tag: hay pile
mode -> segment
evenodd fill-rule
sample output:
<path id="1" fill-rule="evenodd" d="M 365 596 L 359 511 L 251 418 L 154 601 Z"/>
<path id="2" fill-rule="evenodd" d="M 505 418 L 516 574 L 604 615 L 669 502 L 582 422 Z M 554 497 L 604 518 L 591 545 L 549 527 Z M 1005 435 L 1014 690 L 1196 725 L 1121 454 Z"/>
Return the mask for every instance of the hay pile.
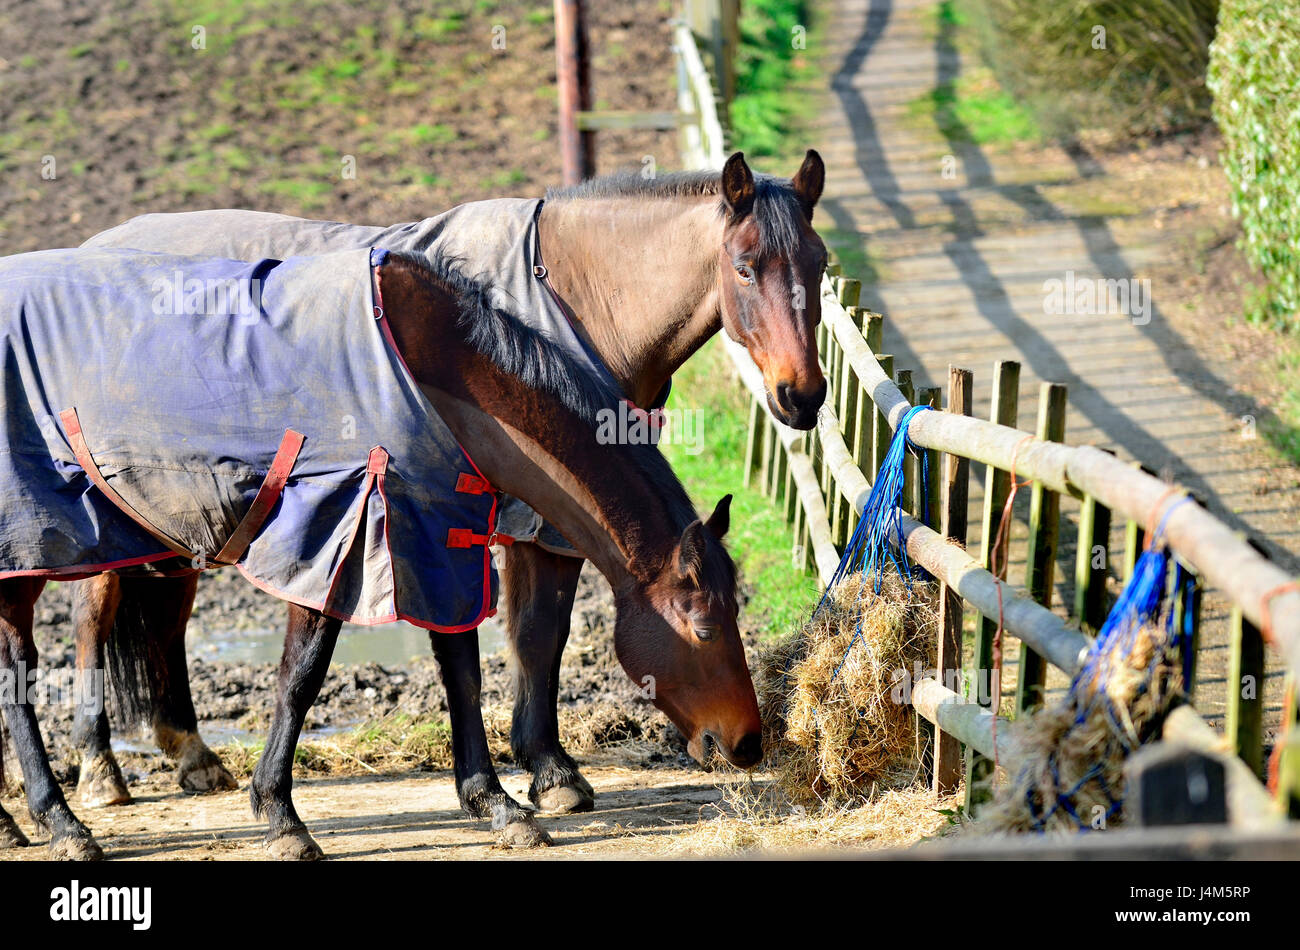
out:
<path id="1" fill-rule="evenodd" d="M 985 833 L 1048 832 L 1078 833 L 1080 827 L 1101 828 L 1123 823 L 1124 765 L 1130 753 L 1158 736 L 1166 715 L 1181 698 L 1180 660 L 1161 627 L 1147 623 L 1118 642 L 1132 645 L 1126 656 L 1118 646 L 1099 657 L 1086 675 L 1080 674 L 1064 699 L 1033 714 L 1014 726 L 1011 745 L 1016 762 L 1007 764 L 1012 779 L 998 790 L 994 803 L 980 813 L 972 828 Z"/>
<path id="2" fill-rule="evenodd" d="M 878 783 L 895 784 L 914 778 L 918 765 L 915 714 L 909 704 L 898 699 L 918 671 L 933 668 L 937 625 L 934 586 L 914 580 L 911 591 L 897 574 L 888 571 L 879 595 L 861 573 L 847 575 L 812 621 L 758 657 L 756 682 L 765 740 L 779 789 L 794 804 L 838 806 L 863 801 Z M 861 636 L 853 642 L 861 617 Z"/>

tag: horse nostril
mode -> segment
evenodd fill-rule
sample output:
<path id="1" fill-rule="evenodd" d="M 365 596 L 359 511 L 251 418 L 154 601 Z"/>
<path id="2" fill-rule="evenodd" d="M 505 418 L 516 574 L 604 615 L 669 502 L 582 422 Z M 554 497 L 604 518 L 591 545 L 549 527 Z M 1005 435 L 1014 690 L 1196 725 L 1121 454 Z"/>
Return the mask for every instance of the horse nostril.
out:
<path id="1" fill-rule="evenodd" d="M 794 413 L 796 409 L 791 393 L 791 387 L 785 383 L 778 383 L 775 389 L 776 400 L 779 407 L 787 412 Z"/>
<path id="2" fill-rule="evenodd" d="M 757 733 L 749 733 L 738 742 L 733 751 L 733 757 L 736 764 L 743 767 L 751 766 L 756 764 L 762 759 L 762 744 L 761 735 Z"/>

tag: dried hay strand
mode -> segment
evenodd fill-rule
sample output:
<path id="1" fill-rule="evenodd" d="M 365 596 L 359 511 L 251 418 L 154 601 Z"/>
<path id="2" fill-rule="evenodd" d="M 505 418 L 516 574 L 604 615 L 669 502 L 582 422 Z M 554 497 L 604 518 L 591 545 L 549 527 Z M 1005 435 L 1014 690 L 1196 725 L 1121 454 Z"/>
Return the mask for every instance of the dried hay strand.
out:
<path id="1" fill-rule="evenodd" d="M 806 808 L 785 801 L 779 789 L 740 776 L 720 784 L 721 801 L 702 807 L 699 822 L 678 834 L 658 836 L 648 845 L 660 853 L 676 855 L 713 855 L 746 852 L 795 852 L 826 848 L 858 848 L 866 850 L 908 847 L 955 831 L 960 795 L 939 796 L 923 784 L 903 784 L 896 787 L 877 786 L 864 802 Z"/>
<path id="2" fill-rule="evenodd" d="M 1068 695 L 1014 725 L 1012 746 L 1018 754 L 1010 781 L 998 789 L 994 801 L 971 827 L 985 833 L 1053 832 L 1075 834 L 1082 828 L 1116 825 L 1123 822 L 1124 762 L 1133 751 L 1158 736 L 1166 715 L 1182 697 L 1180 651 L 1172 649 L 1168 636 L 1159 624 L 1146 621 L 1097 658 L 1098 662 L 1075 678 Z"/>
<path id="3" fill-rule="evenodd" d="M 862 572 L 845 575 L 810 621 L 782 641 L 758 655 L 756 682 L 765 740 L 779 789 L 795 804 L 839 806 L 863 801 L 877 783 L 898 784 L 904 775 L 914 775 L 918 765 L 915 713 L 907 700 L 907 680 L 934 664 L 937 623 L 934 585 L 914 581 L 911 586 L 894 572 L 884 572 L 880 594 Z"/>
<path id="4" fill-rule="evenodd" d="M 354 775 L 396 773 L 413 770 L 438 771 L 453 769 L 452 735 L 449 720 L 440 717 L 395 713 L 337 735 L 300 741 L 295 753 L 294 768 L 298 775 Z M 559 709 L 560 737 L 569 752 L 587 757 L 592 764 L 609 764 L 640 760 L 671 745 L 671 727 L 648 706 L 643 710 L 603 701 Z M 489 750 L 495 762 L 513 762 L 511 747 L 511 708 L 503 704 L 488 704 L 482 710 Z M 224 763 L 236 777 L 250 777 L 264 747 L 230 741 L 218 750 Z"/>

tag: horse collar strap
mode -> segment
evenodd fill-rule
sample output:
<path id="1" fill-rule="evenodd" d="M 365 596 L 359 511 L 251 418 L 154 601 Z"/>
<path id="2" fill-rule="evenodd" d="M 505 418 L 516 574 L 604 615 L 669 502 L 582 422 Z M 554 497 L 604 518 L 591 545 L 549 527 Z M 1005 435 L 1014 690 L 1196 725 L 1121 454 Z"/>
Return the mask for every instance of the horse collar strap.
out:
<path id="1" fill-rule="evenodd" d="M 498 496 L 437 414 L 386 339 L 386 319 L 376 320 L 369 247 L 315 257 L 242 261 L 109 249 L 54 250 L 0 259 L 0 394 L 7 426 L 0 447 L 0 574 L 75 577 L 142 564 L 168 570 L 183 556 L 186 569 L 232 563 L 256 585 L 284 599 L 363 625 L 402 619 L 439 631 L 469 630 L 490 613 L 496 592 L 488 543 L 505 543 L 497 528 Z"/>

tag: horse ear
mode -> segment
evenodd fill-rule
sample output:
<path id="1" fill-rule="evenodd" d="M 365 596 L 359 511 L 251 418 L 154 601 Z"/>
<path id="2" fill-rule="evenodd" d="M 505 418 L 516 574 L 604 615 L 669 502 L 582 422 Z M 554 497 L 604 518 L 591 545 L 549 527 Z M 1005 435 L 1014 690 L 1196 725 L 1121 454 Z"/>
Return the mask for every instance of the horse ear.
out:
<path id="1" fill-rule="evenodd" d="M 730 518 L 729 513 L 730 506 L 733 496 L 727 493 L 717 504 L 713 512 L 704 524 L 716 540 L 722 540 L 729 529 Z"/>
<path id="2" fill-rule="evenodd" d="M 823 160 L 817 151 L 809 149 L 801 166 L 792 180 L 792 184 L 808 219 L 812 219 L 813 209 L 824 191 L 825 171 Z"/>
<path id="3" fill-rule="evenodd" d="M 738 151 L 727 160 L 722 171 L 722 195 L 730 211 L 733 220 L 744 217 L 752 210 L 755 194 L 753 174 L 745 161 L 743 153 Z"/>
<path id="4" fill-rule="evenodd" d="M 694 580 L 699 577 L 702 571 L 707 540 L 704 534 L 704 525 L 698 518 L 685 528 L 679 542 L 677 554 L 677 568 L 681 577 Z"/>

